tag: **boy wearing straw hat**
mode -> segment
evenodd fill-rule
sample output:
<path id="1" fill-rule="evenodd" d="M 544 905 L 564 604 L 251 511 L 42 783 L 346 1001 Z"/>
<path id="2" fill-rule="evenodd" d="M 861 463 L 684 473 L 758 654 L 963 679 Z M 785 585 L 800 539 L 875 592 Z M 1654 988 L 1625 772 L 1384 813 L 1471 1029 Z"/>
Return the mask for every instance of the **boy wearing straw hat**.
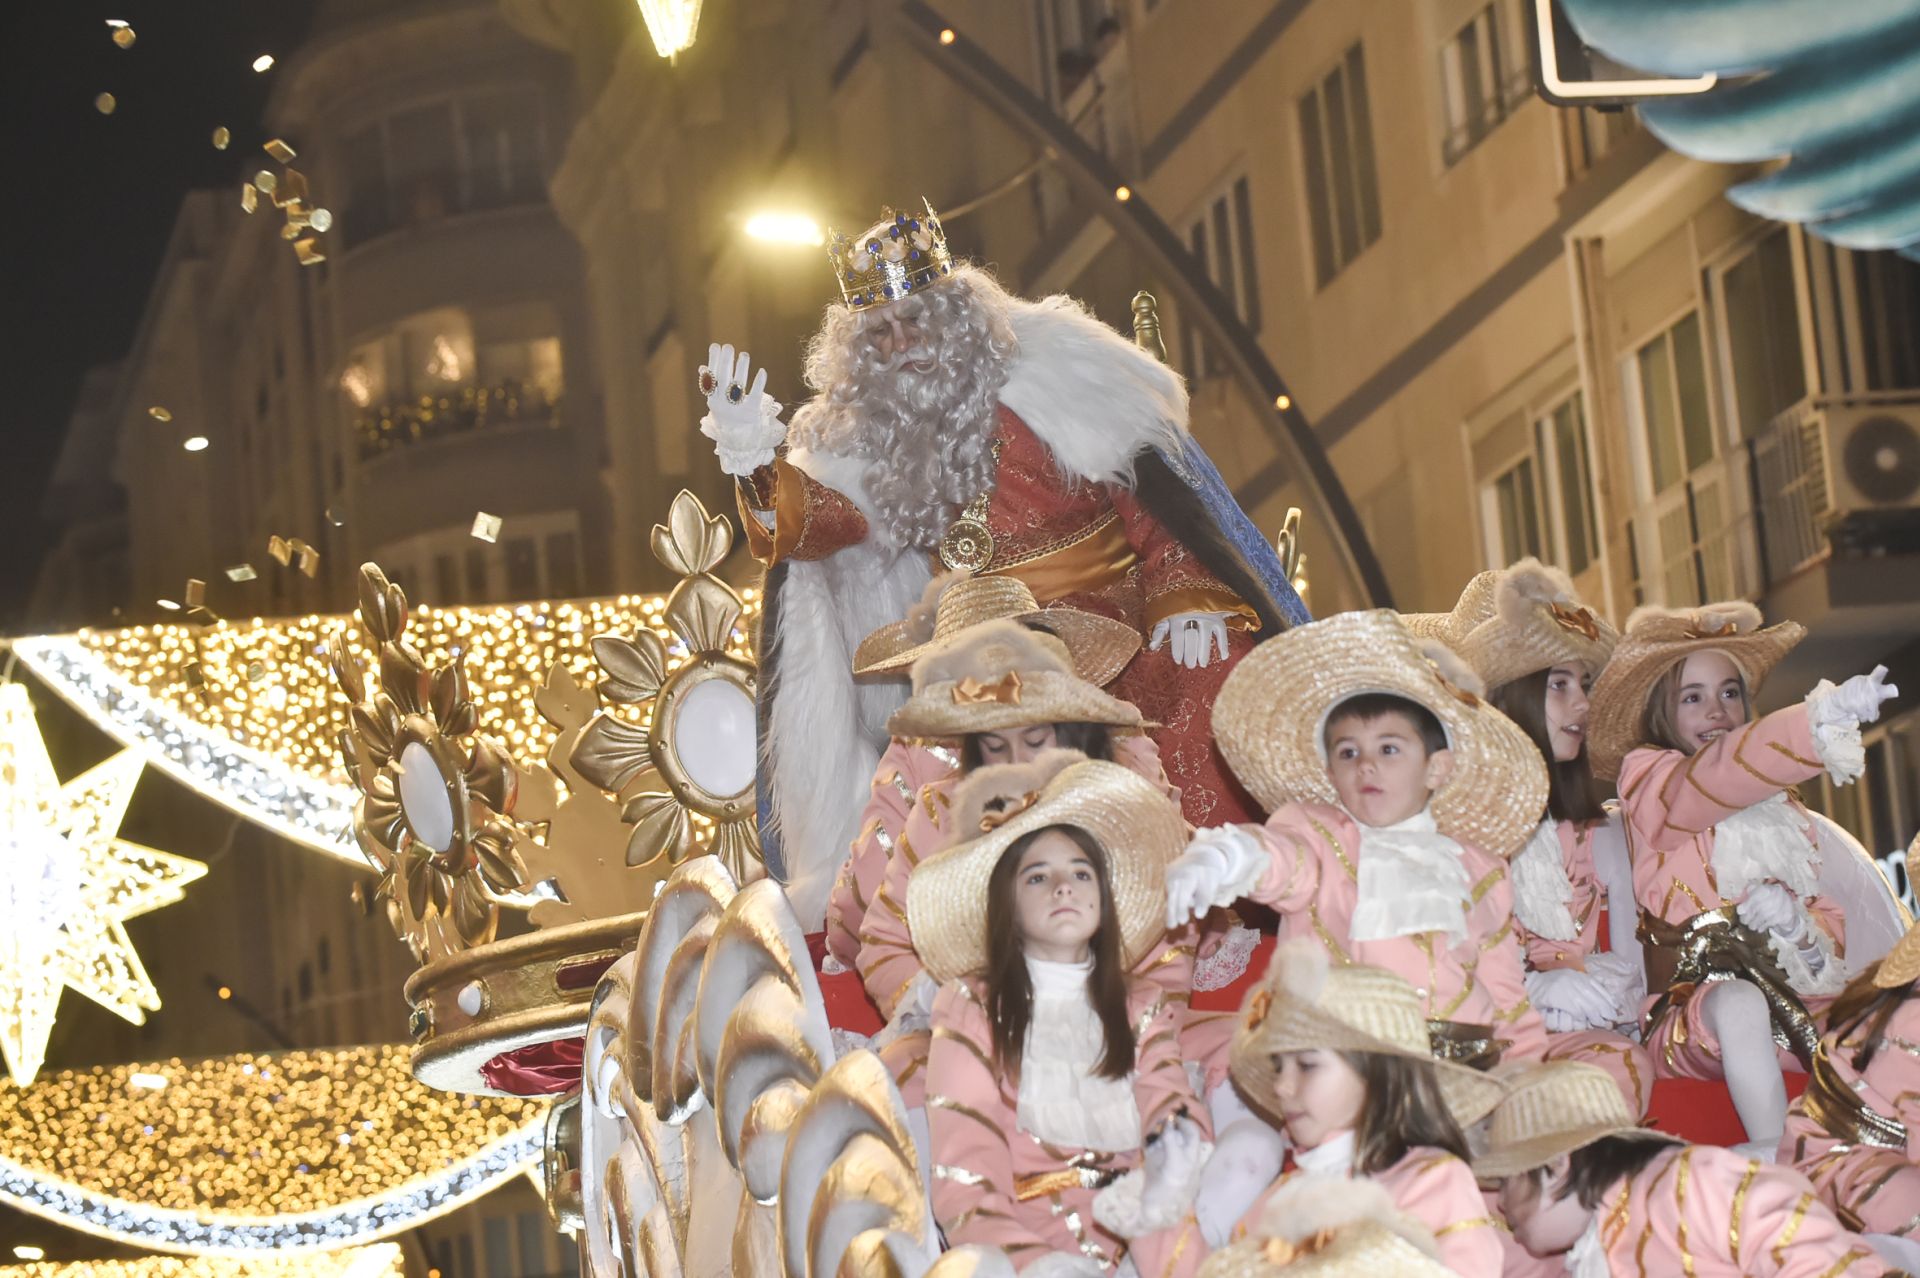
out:
<path id="1" fill-rule="evenodd" d="M 1190 1273 L 1201 1253 L 1175 1251 L 1175 1229 L 1191 1205 L 1208 1132 L 1177 1046 L 1181 1008 L 1156 985 L 1132 973 L 1162 938 L 1164 868 L 1184 844 L 1187 828 L 1178 808 L 1162 790 L 1121 766 L 1053 750 L 1025 764 L 981 769 L 954 795 L 955 818 L 976 835 L 922 861 L 909 883 L 905 909 L 930 976 L 939 983 L 926 1083 L 935 1215 L 949 1243 L 1000 1246 L 1027 1278 L 1101 1278 L 1128 1255 L 1140 1274 Z M 1096 1193 L 1136 1167 L 1144 1170 L 1116 1231 L 1095 1208 Z"/>
<path id="2" fill-rule="evenodd" d="M 1263 827 L 1218 827 L 1200 832 L 1168 874 L 1169 922 L 1246 895 L 1279 911 L 1281 939 L 1305 937 L 1325 947 L 1334 963 L 1361 963 L 1394 971 L 1421 993 L 1437 1055 L 1486 1068 L 1504 1056 L 1537 1060 L 1548 1046 L 1545 1026 L 1528 1002 L 1504 859 L 1530 835 L 1546 802 L 1547 779 L 1538 751 L 1519 728 L 1481 699 L 1479 680 L 1443 643 L 1416 640 L 1392 612 L 1345 613 L 1289 632 L 1257 647 L 1224 684 L 1214 715 L 1221 748 L 1240 779 L 1274 814 Z"/>
<path id="3" fill-rule="evenodd" d="M 1911 928 L 1887 955 L 1856 977 L 1828 1011 L 1828 1028 L 1816 1053 L 1807 1090 L 1790 1104 L 1778 1159 L 1810 1177 L 1825 1204 L 1864 1232 L 1882 1254 L 1911 1270 L 1920 1269 L 1920 983 L 1920 928 Z"/>
<path id="4" fill-rule="evenodd" d="M 952 572 L 938 576 L 930 583 L 921 601 L 902 619 L 873 632 L 861 643 L 853 661 L 858 677 L 905 676 L 919 658 L 971 626 L 988 620 L 1011 620 L 1059 638 L 1067 648 L 1077 675 L 1103 688 L 1121 672 L 1141 645 L 1135 629 L 1112 619 L 1065 606 L 1040 607 L 1027 586 L 1017 578 Z M 876 769 L 851 852 L 836 878 L 826 913 L 827 951 L 846 968 L 856 963 L 864 917 L 884 878 L 887 862 L 898 842 L 915 801 L 925 786 L 951 778 L 961 765 L 960 752 L 943 744 L 893 738 Z M 1151 751 L 1151 739 L 1141 736 L 1128 750 Z"/>
<path id="5" fill-rule="evenodd" d="M 1870 1278 L 1890 1272 L 1861 1238 L 1845 1229 L 1798 1173 L 1710 1146 L 1691 1146 L 1636 1126 L 1607 1074 L 1582 1062 L 1549 1062 L 1511 1080 L 1510 1094 L 1493 1113 L 1487 1152 L 1473 1164 L 1483 1180 L 1500 1182 L 1499 1202 L 1517 1241 L 1536 1257 L 1563 1256 L 1571 1278 L 1685 1273 L 1701 1278 L 1773 1275 L 1785 1278 Z"/>
<path id="6" fill-rule="evenodd" d="M 1844 912 L 1820 891 L 1821 851 L 1809 817 L 1789 790 L 1825 772 L 1837 782 L 1854 780 L 1865 767 L 1859 731 L 1898 690 L 1884 683 L 1884 667 L 1836 687 L 1824 681 L 1802 701 L 1753 720 L 1750 699 L 1767 673 L 1806 635 L 1791 621 L 1763 628 L 1758 608 L 1739 600 L 1685 611 L 1648 607 L 1634 611 L 1611 661 L 1594 688 L 1590 749 L 1596 774 L 1616 780 L 1628 832 L 1653 1004 L 1645 1011 L 1646 1041 L 1660 1075 L 1725 1080 L 1753 1149 L 1770 1154 L 1780 1139 L 1787 1104 L 1781 1068 L 1806 1069 L 1819 1034 L 1812 1018 L 1847 981 Z M 1792 1046 L 1775 1052 L 1776 1033 Z"/>

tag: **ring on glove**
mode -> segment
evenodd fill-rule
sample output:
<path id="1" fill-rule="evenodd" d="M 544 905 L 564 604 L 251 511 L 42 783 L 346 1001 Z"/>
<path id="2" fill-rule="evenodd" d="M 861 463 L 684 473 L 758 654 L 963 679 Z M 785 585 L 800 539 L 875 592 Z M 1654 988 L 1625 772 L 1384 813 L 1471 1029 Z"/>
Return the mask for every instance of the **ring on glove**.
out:
<path id="1" fill-rule="evenodd" d="M 1189 631 L 1197 631 L 1200 627 L 1200 622 L 1196 619 L 1189 619 L 1184 623 L 1184 628 Z"/>
<path id="2" fill-rule="evenodd" d="M 711 369 L 705 366 L 701 366 L 698 371 L 697 382 L 699 392 L 703 398 L 711 396 L 718 386 L 717 380 Z"/>
<path id="3" fill-rule="evenodd" d="M 730 382 L 726 391 L 726 398 L 730 404 L 740 404 L 745 396 L 745 389 L 739 382 Z"/>

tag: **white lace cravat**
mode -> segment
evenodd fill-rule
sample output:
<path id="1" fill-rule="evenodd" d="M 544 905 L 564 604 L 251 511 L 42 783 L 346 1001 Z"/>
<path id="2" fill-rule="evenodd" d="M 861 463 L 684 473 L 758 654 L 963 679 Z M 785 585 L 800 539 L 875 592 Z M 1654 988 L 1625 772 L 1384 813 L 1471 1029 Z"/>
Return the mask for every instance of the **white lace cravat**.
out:
<path id="1" fill-rule="evenodd" d="M 1105 1049 L 1105 1033 L 1086 991 L 1093 961 L 1075 964 L 1051 962 L 1029 957 L 1026 961 L 1033 991 L 1032 1014 L 1023 1048 L 1017 1104 L 1018 1127 L 1051 1144 L 1111 1152 L 1140 1149 L 1143 1137 L 1131 1075 L 1116 1080 L 1094 1074 Z"/>
<path id="2" fill-rule="evenodd" d="M 1611 1278 L 1612 1272 L 1599 1236 L 1600 1216 L 1596 1212 L 1586 1229 L 1566 1255 L 1565 1266 L 1569 1278 Z"/>
<path id="3" fill-rule="evenodd" d="M 1467 937 L 1466 915 L 1472 886 L 1459 843 L 1438 832 L 1429 808 L 1422 811 L 1392 826 L 1375 828 L 1356 822 L 1360 833 L 1357 903 L 1349 930 L 1354 941 L 1373 941 L 1440 931 L 1456 942 Z"/>
<path id="4" fill-rule="evenodd" d="M 1580 935 L 1570 909 L 1574 889 L 1565 867 L 1556 821 L 1550 817 L 1540 823 L 1530 840 L 1510 861 L 1509 874 L 1514 893 L 1514 915 L 1527 930 L 1537 936 L 1560 941 L 1573 941 Z"/>

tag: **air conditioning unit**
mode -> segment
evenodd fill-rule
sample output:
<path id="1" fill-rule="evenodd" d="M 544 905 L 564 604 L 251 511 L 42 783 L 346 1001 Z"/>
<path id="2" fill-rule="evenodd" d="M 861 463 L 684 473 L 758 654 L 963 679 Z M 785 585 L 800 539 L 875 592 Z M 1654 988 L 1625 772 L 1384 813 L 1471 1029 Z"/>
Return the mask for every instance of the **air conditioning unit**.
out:
<path id="1" fill-rule="evenodd" d="M 1920 507 L 1920 401 L 1910 402 L 1838 403 L 1827 405 L 1821 413 L 1826 494 L 1829 512 L 1834 519 L 1858 512 Z"/>

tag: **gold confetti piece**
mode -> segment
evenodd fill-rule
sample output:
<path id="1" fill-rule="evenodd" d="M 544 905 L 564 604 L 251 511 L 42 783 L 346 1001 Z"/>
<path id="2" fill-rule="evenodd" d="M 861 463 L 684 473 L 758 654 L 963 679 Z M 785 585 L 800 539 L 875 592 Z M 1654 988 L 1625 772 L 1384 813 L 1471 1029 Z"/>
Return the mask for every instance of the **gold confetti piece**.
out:
<path id="1" fill-rule="evenodd" d="M 317 251 L 315 238 L 309 237 L 302 239 L 296 240 L 294 246 L 300 265 L 309 266 L 326 261 L 325 255 Z"/>
<path id="2" fill-rule="evenodd" d="M 190 608 L 185 615 L 186 621 L 191 625 L 203 628 L 218 624 L 221 618 L 211 610 L 203 606 Z"/>
<path id="3" fill-rule="evenodd" d="M 262 54 L 255 58 L 251 66 L 256 73 L 262 73 L 274 66 L 274 57 L 270 54 Z"/>
<path id="4" fill-rule="evenodd" d="M 183 667 L 183 674 L 188 687 L 192 689 L 200 689 L 205 687 L 207 681 L 201 663 L 197 660 L 189 660 Z"/>
<path id="5" fill-rule="evenodd" d="M 266 667 L 264 663 L 259 661 L 255 661 L 248 664 L 246 671 L 247 678 L 250 683 L 258 683 L 266 677 Z"/>
<path id="6" fill-rule="evenodd" d="M 281 230 L 281 237 L 285 240 L 291 241 L 299 238 L 302 232 L 302 227 L 290 222 Z"/>
<path id="7" fill-rule="evenodd" d="M 291 554 L 291 548 L 287 540 L 276 533 L 269 537 L 268 553 L 274 560 L 284 566 L 290 562 Z"/>
<path id="8" fill-rule="evenodd" d="M 135 31 L 130 26 L 122 25 L 113 30 L 112 40 L 118 47 L 124 50 L 133 47 L 137 38 Z"/>
<path id="9" fill-rule="evenodd" d="M 263 150 L 272 158 L 283 165 L 292 161 L 297 153 L 283 139 L 275 138 L 266 142 L 263 146 Z"/>
<path id="10" fill-rule="evenodd" d="M 262 169 L 255 175 L 254 184 L 261 193 L 272 195 L 275 191 L 278 183 L 276 175 L 270 171 Z"/>
<path id="11" fill-rule="evenodd" d="M 94 105 L 97 111 L 103 115 L 110 115 L 115 111 L 117 103 L 113 94 L 106 92 L 102 92 L 94 100 Z"/>
<path id="12" fill-rule="evenodd" d="M 148 408 L 148 413 L 151 418 L 162 423 L 172 422 L 173 417 L 170 411 L 163 406 L 155 405 Z"/>
<path id="13" fill-rule="evenodd" d="M 184 600 L 189 609 L 204 605 L 206 584 L 204 580 L 190 578 L 185 582 Z"/>
<path id="14" fill-rule="evenodd" d="M 156 601 L 157 605 L 163 609 L 170 611 L 179 611 L 181 606 L 178 602 L 167 598 L 158 598 Z"/>
<path id="15" fill-rule="evenodd" d="M 332 526 L 337 527 L 345 526 L 345 516 L 332 507 L 328 507 L 325 512 L 325 518 Z"/>
<path id="16" fill-rule="evenodd" d="M 304 201 L 308 193 L 308 184 L 304 174 L 289 167 L 273 188 L 261 188 L 273 192 L 275 205 L 283 208 Z"/>
<path id="17" fill-rule="evenodd" d="M 198 452 L 206 450 L 209 446 L 210 440 L 205 435 L 196 435 L 188 438 L 182 442 L 183 450 L 190 452 Z"/>
<path id="18" fill-rule="evenodd" d="M 503 522 L 501 517 L 484 512 L 477 512 L 471 530 L 471 537 L 490 543 L 495 543 Z"/>
<path id="19" fill-rule="evenodd" d="M 230 130 L 225 126 L 218 126 L 213 131 L 211 136 L 212 144 L 215 149 L 223 151 L 227 149 L 230 144 L 231 138 Z"/>
<path id="20" fill-rule="evenodd" d="M 242 186 L 241 205 L 245 213 L 250 214 L 254 212 L 258 205 L 258 192 L 252 184 L 248 183 Z"/>
<path id="21" fill-rule="evenodd" d="M 309 214 L 308 221 L 313 230 L 323 233 L 331 229 L 333 217 L 330 211 L 325 208 L 316 208 Z"/>
<path id="22" fill-rule="evenodd" d="M 294 546 L 297 557 L 297 566 L 302 573 L 310 578 L 316 577 L 320 561 L 320 553 L 316 548 L 304 542 L 295 541 Z"/>
<path id="23" fill-rule="evenodd" d="M 225 574 L 229 580 L 237 583 L 251 581 L 257 579 L 257 572 L 250 563 L 243 563 L 225 568 Z"/>
<path id="24" fill-rule="evenodd" d="M 126 28 L 130 25 L 126 20 L 120 19 L 106 19 L 105 21 L 109 28 L 114 29 Z"/>

